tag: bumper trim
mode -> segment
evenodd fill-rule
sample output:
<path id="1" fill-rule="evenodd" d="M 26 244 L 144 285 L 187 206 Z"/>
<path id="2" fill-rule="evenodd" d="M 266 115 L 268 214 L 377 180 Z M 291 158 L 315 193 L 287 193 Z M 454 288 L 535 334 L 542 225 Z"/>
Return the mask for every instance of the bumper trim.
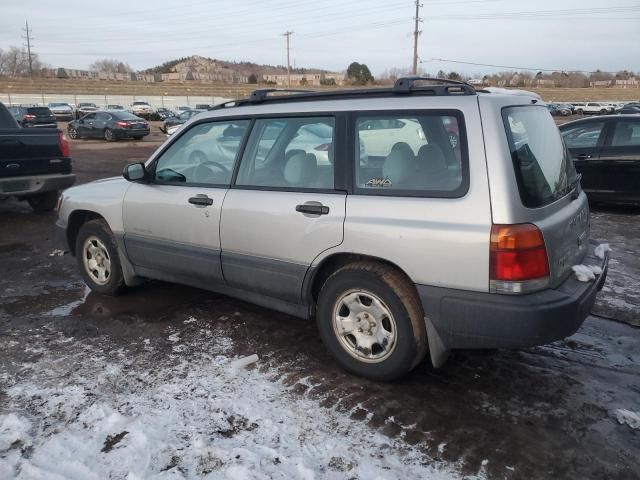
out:
<path id="1" fill-rule="evenodd" d="M 74 184 L 76 178 L 74 174 L 36 174 L 30 175 L 11 177 L 6 177 L 0 178 L 0 198 L 16 196 L 27 196 L 46 192 L 50 191 L 63 190 Z M 26 188 L 19 190 L 4 192 L 3 184 L 9 184 L 15 182 L 24 182 Z"/>
<path id="2" fill-rule="evenodd" d="M 437 332 L 436 343 L 442 343 L 432 355 L 443 356 L 443 349 L 472 348 L 523 348 L 541 345 L 565 338 L 576 332 L 589 314 L 597 293 L 602 287 L 606 279 L 609 257 L 602 260 L 595 257 L 592 252 L 597 243 L 591 242 L 590 251 L 582 263 L 601 266 L 603 271 L 594 282 L 587 283 L 579 282 L 571 275 L 559 287 L 524 295 L 506 295 L 481 292 L 473 292 L 447 288 L 416 285 L 425 312 L 427 328 Z"/>

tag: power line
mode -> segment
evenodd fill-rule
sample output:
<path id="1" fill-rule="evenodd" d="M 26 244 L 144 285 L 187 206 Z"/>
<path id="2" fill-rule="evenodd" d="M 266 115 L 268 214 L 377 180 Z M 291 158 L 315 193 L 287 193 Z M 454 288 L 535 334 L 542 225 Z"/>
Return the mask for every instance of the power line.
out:
<path id="1" fill-rule="evenodd" d="M 450 63 L 469 65 L 511 69 L 516 70 L 538 71 L 547 72 L 559 72 L 582 73 L 586 74 L 603 73 L 615 74 L 618 72 L 604 71 L 590 71 L 566 69 L 553 69 L 537 67 L 529 67 L 515 66 L 492 64 L 465 61 L 439 58 L 431 58 L 427 60 L 420 63 L 427 63 L 433 61 L 445 62 Z"/>
<path id="2" fill-rule="evenodd" d="M 24 29 L 22 29 L 25 33 L 25 35 L 21 37 L 26 41 L 26 45 L 28 54 L 29 71 L 29 75 L 32 79 L 33 75 L 32 60 L 31 47 L 31 43 L 32 39 L 28 23 L 26 20 Z"/>

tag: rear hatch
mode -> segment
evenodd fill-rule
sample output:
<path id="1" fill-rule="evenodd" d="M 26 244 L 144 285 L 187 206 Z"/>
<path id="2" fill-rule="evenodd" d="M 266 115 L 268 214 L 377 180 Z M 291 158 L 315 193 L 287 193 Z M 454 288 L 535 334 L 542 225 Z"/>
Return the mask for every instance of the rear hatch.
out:
<path id="1" fill-rule="evenodd" d="M 60 149 L 58 131 L 53 129 L 0 129 L 0 177 L 26 176 L 37 174 L 54 174 L 59 173 L 66 174 L 71 173 L 71 159 L 63 157 Z"/>
<path id="2" fill-rule="evenodd" d="M 549 263 L 550 287 L 557 287 L 571 272 L 571 266 L 581 263 L 589 244 L 589 211 L 586 195 L 580 193 L 579 178 L 556 125 L 545 106 L 533 105 L 515 105 L 502 108 L 502 118 L 507 136 L 521 204 L 523 208 L 514 210 L 514 223 L 532 223 L 542 231 Z"/>
<path id="3" fill-rule="evenodd" d="M 37 125 L 52 124 L 56 124 L 56 118 L 48 107 L 28 107 L 25 115 L 25 119 L 27 115 L 32 116 L 27 120 Z"/>

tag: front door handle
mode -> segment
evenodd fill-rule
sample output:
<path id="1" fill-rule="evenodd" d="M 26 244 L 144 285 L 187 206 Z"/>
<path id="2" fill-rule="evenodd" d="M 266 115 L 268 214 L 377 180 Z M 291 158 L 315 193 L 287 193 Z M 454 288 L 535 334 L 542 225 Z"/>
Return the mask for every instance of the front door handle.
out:
<path id="1" fill-rule="evenodd" d="M 302 213 L 306 214 L 319 215 L 325 215 L 329 213 L 329 207 L 321 204 L 314 204 L 309 203 L 305 204 L 301 204 L 296 206 L 296 211 Z"/>
<path id="2" fill-rule="evenodd" d="M 209 206 L 213 204 L 213 199 L 203 194 L 199 194 L 195 196 L 188 199 L 189 203 L 199 207 Z"/>
<path id="3" fill-rule="evenodd" d="M 588 159 L 592 158 L 592 155 L 582 153 L 584 154 L 579 154 L 575 157 L 578 159 Z"/>

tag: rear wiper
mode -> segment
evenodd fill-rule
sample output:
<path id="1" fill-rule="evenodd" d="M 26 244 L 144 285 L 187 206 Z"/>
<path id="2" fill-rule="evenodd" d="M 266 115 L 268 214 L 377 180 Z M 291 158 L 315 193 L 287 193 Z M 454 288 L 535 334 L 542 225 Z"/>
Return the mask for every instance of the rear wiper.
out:
<path id="1" fill-rule="evenodd" d="M 572 183 L 571 188 L 572 188 L 571 193 L 571 200 L 573 201 L 579 198 L 580 192 L 579 188 L 577 187 L 580 185 L 580 181 L 582 177 L 582 174 L 577 174 L 576 177 L 575 181 Z"/>

